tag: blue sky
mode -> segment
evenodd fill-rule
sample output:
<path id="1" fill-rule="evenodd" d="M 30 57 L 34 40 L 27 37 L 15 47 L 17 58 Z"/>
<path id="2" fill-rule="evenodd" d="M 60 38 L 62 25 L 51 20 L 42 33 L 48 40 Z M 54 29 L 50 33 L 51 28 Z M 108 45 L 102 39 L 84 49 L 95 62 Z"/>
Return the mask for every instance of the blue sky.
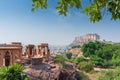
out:
<path id="1" fill-rule="evenodd" d="M 50 0 L 49 0 L 50 4 L 47 10 L 38 10 L 38 11 L 33 13 L 31 12 L 32 4 L 31 0 L 1 0 L 0 5 L 0 43 L 6 43 L 16 41 L 22 42 L 24 44 L 40 44 L 38 43 L 46 42 L 52 45 L 65 45 L 69 44 L 73 41 L 75 36 L 79 36 L 83 35 L 87 33 L 96 33 L 100 35 L 102 40 L 103 39 L 110 41 L 119 42 L 120 42 L 120 21 L 111 21 L 109 17 L 110 16 L 104 16 L 103 20 L 99 22 L 95 23 L 90 23 L 88 17 L 82 13 L 81 14 L 80 10 L 73 9 L 69 12 L 67 17 L 61 16 L 58 15 L 56 10 L 54 9 L 55 3 Z"/>

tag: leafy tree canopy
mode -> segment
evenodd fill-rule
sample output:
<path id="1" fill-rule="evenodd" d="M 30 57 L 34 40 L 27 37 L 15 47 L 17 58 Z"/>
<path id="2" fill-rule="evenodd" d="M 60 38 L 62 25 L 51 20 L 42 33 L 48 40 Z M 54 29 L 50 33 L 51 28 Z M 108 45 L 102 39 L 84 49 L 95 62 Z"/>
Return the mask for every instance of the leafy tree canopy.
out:
<path id="1" fill-rule="evenodd" d="M 104 43 L 96 42 L 98 41 L 94 42 L 90 42 L 83 45 L 81 49 L 82 49 L 83 55 L 86 57 L 90 57 L 91 55 L 95 55 L 96 51 L 97 51 L 102 48 L 105 44 Z"/>
<path id="2" fill-rule="evenodd" d="M 73 53 L 69 52 L 65 54 L 68 59 L 71 59 L 72 55 L 72 54 Z"/>
<path id="3" fill-rule="evenodd" d="M 22 65 L 18 64 L 14 64 L 8 67 L 4 66 L 0 69 L 0 80 L 31 80 L 23 73 L 24 67 Z"/>
<path id="4" fill-rule="evenodd" d="M 100 21 L 103 17 L 105 13 L 106 15 L 106 13 L 111 15 L 111 20 L 115 20 L 120 19 L 120 0 L 87 0 L 87 3 L 89 2 L 89 4 L 85 5 L 84 5 L 86 2 L 85 0 L 58 0 L 57 2 L 58 6 L 57 4 L 56 9 L 58 11 L 59 15 L 63 15 L 66 16 L 70 9 L 73 8 L 81 9 L 85 12 L 87 16 L 89 16 L 90 21 L 93 22 Z M 48 0 L 32 0 L 33 6 L 32 10 L 33 12 L 37 10 L 38 9 L 46 9 L 48 6 Z"/>
<path id="5" fill-rule="evenodd" d="M 120 64 L 120 59 L 119 61 L 120 57 L 120 45 L 116 44 L 108 44 L 97 42 L 90 42 L 88 43 L 87 43 L 82 46 L 82 51 L 84 56 L 86 57 L 90 57 L 90 60 L 96 65 L 98 65 L 104 67 L 113 66 L 111 65 L 115 66 L 119 66 Z"/>

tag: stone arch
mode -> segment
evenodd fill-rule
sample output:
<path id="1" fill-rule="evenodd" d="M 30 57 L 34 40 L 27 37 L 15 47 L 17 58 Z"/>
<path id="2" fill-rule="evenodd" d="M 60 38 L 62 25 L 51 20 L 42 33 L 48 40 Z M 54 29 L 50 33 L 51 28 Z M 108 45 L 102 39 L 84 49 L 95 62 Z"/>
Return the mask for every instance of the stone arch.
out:
<path id="1" fill-rule="evenodd" d="M 10 64 L 10 52 L 6 51 L 4 56 L 5 60 L 5 66 L 9 66 Z"/>

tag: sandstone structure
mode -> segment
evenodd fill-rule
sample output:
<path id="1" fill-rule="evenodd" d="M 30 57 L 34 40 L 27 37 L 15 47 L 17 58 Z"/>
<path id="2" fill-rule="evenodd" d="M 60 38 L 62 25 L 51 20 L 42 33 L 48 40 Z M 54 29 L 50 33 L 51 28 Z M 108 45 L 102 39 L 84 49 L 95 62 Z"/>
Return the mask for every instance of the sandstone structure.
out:
<path id="1" fill-rule="evenodd" d="M 48 47 L 48 44 L 46 43 L 42 43 L 38 45 L 38 55 L 42 57 L 48 58 L 50 55 L 50 51 Z"/>
<path id="2" fill-rule="evenodd" d="M 25 55 L 26 58 L 38 57 L 41 58 L 48 58 L 50 55 L 50 51 L 47 43 L 42 43 L 38 45 L 38 49 L 36 49 L 34 45 L 27 45 L 25 51 L 24 55 Z"/>
<path id="3" fill-rule="evenodd" d="M 13 42 L 9 44 L 0 44 L 0 67 L 4 66 L 8 66 L 14 63 L 18 63 L 23 64 L 21 63 L 25 64 L 24 63 L 30 64 L 33 63 L 31 64 L 35 65 L 39 64 L 39 65 L 43 62 L 41 61 L 45 61 L 48 60 L 50 55 L 50 51 L 47 43 L 42 43 L 38 45 L 38 49 L 36 49 L 35 45 L 30 44 L 26 46 L 24 53 L 24 56 L 21 55 L 23 55 L 22 44 L 19 42 Z"/>
<path id="4" fill-rule="evenodd" d="M 33 57 L 37 55 L 36 50 L 34 45 L 27 45 L 25 49 L 24 55 L 28 58 L 29 58 Z"/>
<path id="5" fill-rule="evenodd" d="M 38 48 L 35 47 L 35 45 L 27 45 L 25 49 L 23 61 L 23 64 L 26 65 L 32 64 L 32 66 L 36 65 L 34 66 L 38 65 L 36 66 L 41 65 L 42 62 L 45 62 L 49 60 L 50 52 L 49 48 L 47 43 L 42 43 L 37 46 Z"/>
<path id="6" fill-rule="evenodd" d="M 22 63 L 22 44 L 19 42 L 13 42 L 10 44 L 0 44 L 0 67 L 4 66 L 8 66 L 14 63 Z"/>

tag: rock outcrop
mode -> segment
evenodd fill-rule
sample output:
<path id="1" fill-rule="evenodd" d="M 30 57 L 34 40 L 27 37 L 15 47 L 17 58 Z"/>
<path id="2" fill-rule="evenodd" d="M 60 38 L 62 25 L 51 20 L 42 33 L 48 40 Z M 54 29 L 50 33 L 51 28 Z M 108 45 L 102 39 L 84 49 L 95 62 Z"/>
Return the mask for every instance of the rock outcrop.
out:
<path id="1" fill-rule="evenodd" d="M 79 80 L 78 77 L 79 72 L 76 68 L 75 69 L 73 65 L 67 64 L 66 64 L 65 68 L 61 68 L 56 64 L 55 64 L 52 62 L 48 63 L 50 64 L 47 63 L 43 63 L 39 65 L 35 66 L 31 65 L 29 66 L 24 70 L 25 74 L 27 74 L 31 79 L 32 80 Z"/>

